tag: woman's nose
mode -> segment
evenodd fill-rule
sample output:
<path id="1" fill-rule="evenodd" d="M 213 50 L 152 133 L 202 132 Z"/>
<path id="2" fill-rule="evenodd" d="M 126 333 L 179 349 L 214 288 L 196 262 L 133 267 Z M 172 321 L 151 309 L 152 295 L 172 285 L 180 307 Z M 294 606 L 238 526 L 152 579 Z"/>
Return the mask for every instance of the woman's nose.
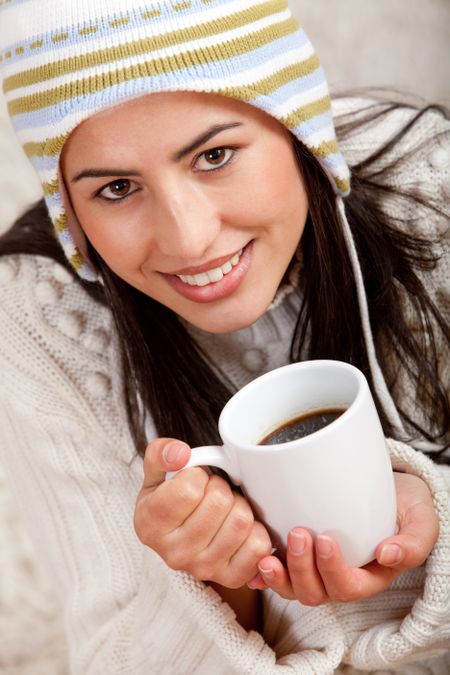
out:
<path id="1" fill-rule="evenodd" d="M 164 255 L 188 261 L 195 261 L 203 257 L 219 233 L 220 227 L 220 218 L 212 202 L 200 191 L 194 187 L 178 188 L 160 195 L 151 217 L 155 243 L 158 248 Z"/>

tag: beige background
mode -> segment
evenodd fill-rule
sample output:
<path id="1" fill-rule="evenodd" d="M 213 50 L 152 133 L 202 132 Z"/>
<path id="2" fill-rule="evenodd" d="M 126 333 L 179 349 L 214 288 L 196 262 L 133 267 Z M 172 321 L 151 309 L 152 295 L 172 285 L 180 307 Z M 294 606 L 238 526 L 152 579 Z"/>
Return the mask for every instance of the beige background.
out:
<path id="1" fill-rule="evenodd" d="M 315 45 L 325 67 L 332 89 L 366 86 L 393 86 L 420 95 L 430 101 L 450 102 L 450 0 L 293 0 L 291 4 Z M 9 675 L 67 675 L 67 662 L 59 610 L 53 592 L 51 581 L 34 559 L 31 545 L 18 515 L 4 476 L 0 470 L 0 636 L 0 672 Z M 0 95 L 0 232 L 28 205 L 40 196 L 40 185 L 16 143 L 6 116 L 3 99 Z"/>
<path id="2" fill-rule="evenodd" d="M 332 87 L 373 86 L 389 86 L 398 87 L 412 94 L 419 94 L 430 101 L 450 103 L 450 0 L 295 0 L 291 3 L 299 18 L 303 23 L 320 56 Z"/>

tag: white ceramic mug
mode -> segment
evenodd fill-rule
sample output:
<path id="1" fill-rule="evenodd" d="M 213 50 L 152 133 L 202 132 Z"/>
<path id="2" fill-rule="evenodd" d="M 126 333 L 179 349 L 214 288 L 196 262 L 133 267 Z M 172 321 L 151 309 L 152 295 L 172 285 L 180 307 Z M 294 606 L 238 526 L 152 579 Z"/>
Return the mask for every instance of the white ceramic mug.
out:
<path id="1" fill-rule="evenodd" d="M 313 535 L 326 534 L 337 540 L 346 561 L 353 566 L 361 566 L 374 559 L 376 546 L 385 538 L 394 534 L 396 521 L 396 502 L 393 475 L 383 432 L 366 379 L 357 368 L 339 361 L 319 360 L 293 364 L 271 371 L 248 384 L 231 398 L 220 415 L 219 430 L 224 445 L 194 448 L 188 466 L 208 465 L 223 469 L 235 484 L 241 486 L 258 519 L 265 523 L 271 534 L 274 547 L 284 551 L 288 533 L 295 526 L 306 527 Z M 302 414 L 326 408 L 344 408 L 345 412 L 327 426 L 305 437 L 277 445 L 258 445 L 269 433 Z"/>

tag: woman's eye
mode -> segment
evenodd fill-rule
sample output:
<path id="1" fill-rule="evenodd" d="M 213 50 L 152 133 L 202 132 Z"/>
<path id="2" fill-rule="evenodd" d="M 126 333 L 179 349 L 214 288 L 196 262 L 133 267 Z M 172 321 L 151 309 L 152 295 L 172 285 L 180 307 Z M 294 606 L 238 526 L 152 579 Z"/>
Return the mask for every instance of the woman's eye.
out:
<path id="1" fill-rule="evenodd" d="M 200 154 L 195 164 L 196 169 L 207 172 L 210 171 L 215 170 L 224 166 L 228 163 L 234 154 L 235 151 L 231 148 L 218 147 Z"/>
<path id="2" fill-rule="evenodd" d="M 117 201 L 126 197 L 135 192 L 137 186 L 131 179 L 118 179 L 113 181 L 99 191 L 97 194 L 103 198 L 110 201 Z"/>

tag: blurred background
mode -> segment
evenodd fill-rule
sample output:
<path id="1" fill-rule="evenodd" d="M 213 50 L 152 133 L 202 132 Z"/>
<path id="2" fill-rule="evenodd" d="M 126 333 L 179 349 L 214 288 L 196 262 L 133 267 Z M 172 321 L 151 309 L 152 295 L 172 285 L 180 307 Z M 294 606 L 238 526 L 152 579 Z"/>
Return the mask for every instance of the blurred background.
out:
<path id="1" fill-rule="evenodd" d="M 291 0 L 291 7 L 308 33 L 324 65 L 332 91 L 369 87 L 390 87 L 419 96 L 426 101 L 450 104 L 450 0 L 311 0 Z M 50 580 L 34 559 L 30 543 L 20 521 L 0 466 L 0 675 L 63 675 L 68 674 L 60 614 Z M 41 196 L 40 185 L 15 140 L 5 110 L 4 100 L 0 94 L 0 233 L 30 204 Z"/>
<path id="2" fill-rule="evenodd" d="M 390 86 L 422 97 L 429 101 L 450 104 L 450 0 L 314 0 L 294 0 L 291 4 L 314 44 L 325 68 L 332 90 L 353 87 Z"/>

